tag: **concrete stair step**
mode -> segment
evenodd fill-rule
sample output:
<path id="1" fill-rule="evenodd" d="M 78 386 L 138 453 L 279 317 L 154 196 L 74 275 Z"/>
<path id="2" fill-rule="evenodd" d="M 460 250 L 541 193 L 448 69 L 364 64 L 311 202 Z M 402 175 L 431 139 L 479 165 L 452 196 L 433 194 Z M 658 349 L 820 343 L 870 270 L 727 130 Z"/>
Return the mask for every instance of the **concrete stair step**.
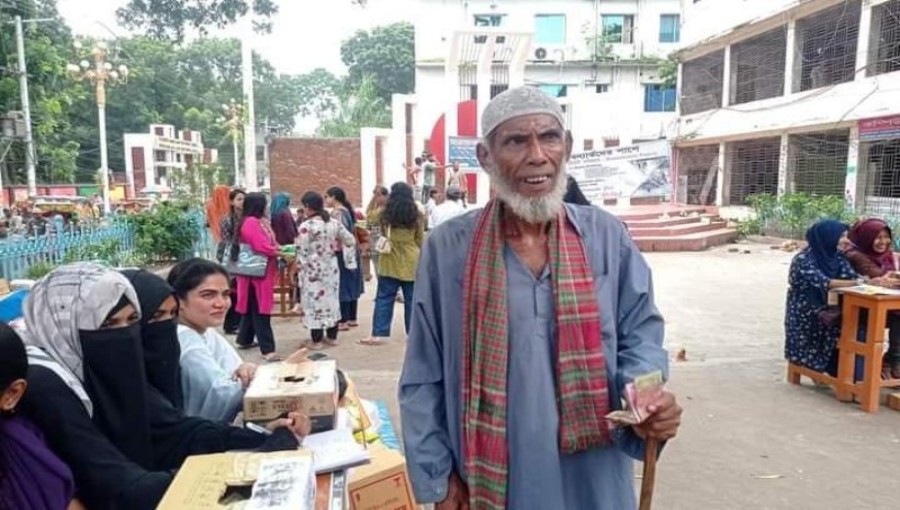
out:
<path id="1" fill-rule="evenodd" d="M 680 235 L 670 236 L 643 236 L 633 233 L 633 240 L 641 251 L 650 252 L 702 251 L 714 247 L 723 245 L 733 241 L 738 237 L 737 231 L 719 226 L 719 228 Z"/>
<path id="2" fill-rule="evenodd" d="M 681 236 L 689 234 L 722 229 L 727 227 L 725 222 L 706 222 L 696 218 L 693 222 L 670 226 L 656 227 L 646 227 L 631 228 L 629 225 L 629 229 L 633 237 L 664 237 Z"/>
<path id="3" fill-rule="evenodd" d="M 647 220 L 653 220 L 661 218 L 667 215 L 670 217 L 676 217 L 689 216 L 695 214 L 699 215 L 707 213 L 707 208 L 700 206 L 673 206 L 664 208 L 659 207 L 619 209 L 619 210 L 613 209 L 608 210 L 625 222 Z"/>
<path id="4" fill-rule="evenodd" d="M 697 222 L 699 218 L 691 216 L 674 216 L 668 218 L 660 217 L 652 219 L 636 220 L 631 220 L 625 221 L 629 228 L 629 229 L 654 228 L 679 225 Z"/>

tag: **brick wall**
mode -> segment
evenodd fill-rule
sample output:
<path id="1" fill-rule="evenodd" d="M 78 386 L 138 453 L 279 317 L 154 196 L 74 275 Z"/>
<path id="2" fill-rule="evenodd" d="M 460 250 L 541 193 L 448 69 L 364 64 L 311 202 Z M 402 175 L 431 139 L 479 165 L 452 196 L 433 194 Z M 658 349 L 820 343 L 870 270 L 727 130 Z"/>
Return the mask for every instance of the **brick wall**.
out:
<path id="1" fill-rule="evenodd" d="M 285 138 L 275 138 L 269 144 L 271 188 L 273 194 L 284 191 L 292 195 L 292 205 L 296 206 L 304 193 L 311 190 L 323 193 L 332 186 L 338 186 L 345 190 L 351 203 L 357 206 L 362 206 L 360 147 L 359 139 Z"/>

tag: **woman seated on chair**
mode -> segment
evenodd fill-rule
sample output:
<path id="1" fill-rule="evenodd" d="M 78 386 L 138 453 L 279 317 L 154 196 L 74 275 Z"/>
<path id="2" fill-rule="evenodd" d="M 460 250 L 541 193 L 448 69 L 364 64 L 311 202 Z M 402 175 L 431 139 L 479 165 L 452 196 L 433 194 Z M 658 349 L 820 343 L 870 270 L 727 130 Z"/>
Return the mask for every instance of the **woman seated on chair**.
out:
<path id="1" fill-rule="evenodd" d="M 823 220 L 810 227 L 806 234 L 808 246 L 794 257 L 790 268 L 785 321 L 785 358 L 792 363 L 818 371 L 837 375 L 837 347 L 840 334 L 840 319 L 828 305 L 828 292 L 834 289 L 854 286 L 867 282 L 879 285 L 890 283 L 885 279 L 863 277 L 853 269 L 845 254 L 850 247 L 847 225 L 835 220 Z"/>
<path id="2" fill-rule="evenodd" d="M 865 277 L 882 279 L 882 283 L 891 287 L 897 287 L 900 283 L 897 272 L 898 268 L 893 249 L 893 237 L 891 228 L 882 220 L 875 218 L 870 218 L 856 223 L 850 230 L 849 237 L 852 247 L 847 253 L 847 257 L 854 269 L 860 274 Z M 883 362 L 882 373 L 883 378 L 900 378 L 900 314 L 891 312 L 888 316 L 889 338 L 889 348 Z M 860 324 L 867 323 L 863 317 Z"/>

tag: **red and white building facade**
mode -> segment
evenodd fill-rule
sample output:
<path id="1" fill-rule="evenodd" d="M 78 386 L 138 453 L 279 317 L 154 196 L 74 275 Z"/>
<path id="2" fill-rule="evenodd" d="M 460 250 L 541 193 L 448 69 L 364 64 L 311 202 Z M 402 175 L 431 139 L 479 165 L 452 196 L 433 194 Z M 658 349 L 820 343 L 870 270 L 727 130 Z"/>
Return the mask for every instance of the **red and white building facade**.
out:
<path id="1" fill-rule="evenodd" d="M 147 133 L 129 133 L 124 135 L 124 144 L 127 180 L 134 183 L 132 194 L 155 190 L 161 187 L 170 188 L 171 179 L 175 172 L 190 170 L 194 164 L 212 164 L 218 162 L 218 150 L 204 147 L 201 132 L 186 130 L 180 131 L 171 125 L 153 124 Z"/>

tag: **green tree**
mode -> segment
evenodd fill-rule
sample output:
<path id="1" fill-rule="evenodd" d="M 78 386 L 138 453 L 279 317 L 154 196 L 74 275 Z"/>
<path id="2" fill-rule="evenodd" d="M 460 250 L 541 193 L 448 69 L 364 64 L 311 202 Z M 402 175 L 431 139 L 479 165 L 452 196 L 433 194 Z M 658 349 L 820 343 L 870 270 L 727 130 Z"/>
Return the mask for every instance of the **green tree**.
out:
<path id="1" fill-rule="evenodd" d="M 391 120 L 390 109 L 378 94 L 378 90 L 374 77 L 368 76 L 363 78 L 359 86 L 342 94 L 338 111 L 322 121 L 317 132 L 318 136 L 339 138 L 358 137 L 362 128 L 367 127 L 389 127 Z"/>
<path id="2" fill-rule="evenodd" d="M 26 18 L 45 18 L 51 21 L 26 25 L 24 34 L 26 59 L 28 67 L 29 89 L 32 111 L 32 124 L 37 156 L 36 163 L 38 180 L 42 182 L 72 182 L 76 173 L 76 160 L 79 148 L 78 142 L 71 137 L 72 126 L 70 112 L 73 106 L 85 96 L 85 92 L 68 77 L 65 69 L 73 41 L 70 31 L 58 13 L 55 0 L 22 0 L 9 4 L 0 4 L 0 17 L 7 20 L 16 15 Z M 21 107 L 15 35 L 13 28 L 7 25 L 0 33 L 0 63 L 6 70 L 0 74 L 0 111 L 20 111 Z M 15 144 L 8 155 L 3 170 L 4 183 L 20 184 L 26 182 L 26 154 L 23 144 Z"/>
<path id="3" fill-rule="evenodd" d="M 223 28 L 236 22 L 246 14 L 251 7 L 258 20 L 255 27 L 260 31 L 267 32 L 271 30 L 271 19 L 279 10 L 274 0 L 130 0 L 125 6 L 117 10 L 118 20 L 130 29 L 145 29 L 155 38 L 183 41 L 186 30 L 193 29 L 205 35 L 210 27 Z"/>
<path id="4" fill-rule="evenodd" d="M 391 102 L 391 95 L 395 93 L 409 93 L 415 90 L 415 51 L 414 28 L 410 23 L 403 22 L 375 28 L 371 31 L 359 31 L 343 43 L 341 49 L 342 62 L 348 67 L 348 83 L 351 88 L 359 87 L 368 76 L 373 78 L 377 94 L 388 106 Z"/>

